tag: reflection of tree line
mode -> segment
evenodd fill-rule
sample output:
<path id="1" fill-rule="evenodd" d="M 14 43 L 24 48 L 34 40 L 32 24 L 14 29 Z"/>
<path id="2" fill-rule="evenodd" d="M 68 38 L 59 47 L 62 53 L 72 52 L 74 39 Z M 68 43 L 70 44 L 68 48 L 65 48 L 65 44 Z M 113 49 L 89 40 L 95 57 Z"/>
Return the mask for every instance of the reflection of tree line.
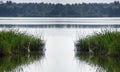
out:
<path id="1" fill-rule="evenodd" d="M 43 58 L 44 54 L 45 53 L 32 53 L 30 54 L 23 55 L 13 56 L 5 56 L 0 58 L 0 72 L 9 72 L 13 71 L 16 67 L 18 67 L 22 65 L 27 65 L 36 61 L 38 61 Z"/>
<path id="2" fill-rule="evenodd" d="M 113 57 L 99 56 L 94 56 L 86 54 L 77 54 L 76 52 L 76 57 L 81 61 L 83 61 L 92 66 L 94 66 L 98 67 L 96 71 L 97 72 L 120 72 L 120 58 Z"/>
<path id="3" fill-rule="evenodd" d="M 10 24 L 0 24 L 0 27 L 9 27 L 7 28 L 16 27 L 22 27 L 35 28 L 33 27 L 37 28 L 35 27 L 44 28 L 94 28 L 107 27 L 119 28 L 120 26 L 119 24 L 108 25 L 108 24 L 103 25 L 97 24 L 99 25 L 90 24 L 86 24 L 82 23 L 84 24 L 26 24 L 22 25 Z"/>

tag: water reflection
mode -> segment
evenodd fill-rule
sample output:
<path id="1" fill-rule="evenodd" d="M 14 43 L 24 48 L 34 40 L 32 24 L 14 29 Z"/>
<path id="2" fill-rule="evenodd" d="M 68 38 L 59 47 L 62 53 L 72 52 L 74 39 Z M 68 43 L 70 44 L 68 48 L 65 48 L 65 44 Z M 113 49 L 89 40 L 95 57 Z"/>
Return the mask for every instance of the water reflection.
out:
<path id="1" fill-rule="evenodd" d="M 28 54 L 16 56 L 8 56 L 0 57 L 0 72 L 23 72 L 23 70 L 21 66 L 24 65 L 29 65 L 30 63 L 34 63 L 36 61 L 41 61 L 39 60 L 43 59 L 44 55 L 44 53 L 30 53 L 32 54 Z"/>
<path id="2" fill-rule="evenodd" d="M 120 58 L 116 57 L 110 57 L 100 56 L 96 56 L 85 54 L 80 54 L 76 53 L 76 58 L 80 61 L 82 61 L 89 65 L 93 66 L 91 67 L 96 67 L 96 72 L 119 72 L 120 70 Z"/>

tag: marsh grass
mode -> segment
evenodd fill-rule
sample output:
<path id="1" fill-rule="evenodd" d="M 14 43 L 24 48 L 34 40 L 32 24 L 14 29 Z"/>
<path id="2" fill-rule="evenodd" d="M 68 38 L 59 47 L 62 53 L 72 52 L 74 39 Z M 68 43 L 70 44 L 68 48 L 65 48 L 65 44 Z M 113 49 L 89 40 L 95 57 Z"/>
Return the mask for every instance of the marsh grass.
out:
<path id="1" fill-rule="evenodd" d="M 16 30 L 11 30 L 7 31 L 0 31 L 0 55 L 12 55 L 19 54 L 23 54 L 35 51 L 43 51 L 44 46 L 44 42 L 41 38 L 37 38 L 31 35 L 27 35 L 26 33 L 21 33 L 20 31 Z"/>
<path id="2" fill-rule="evenodd" d="M 115 31 L 109 30 L 102 30 L 102 32 L 96 33 L 93 34 L 95 35 L 88 36 L 85 38 L 79 39 L 75 44 L 77 52 L 81 52 L 82 54 L 82 52 L 91 53 L 97 55 L 95 54 L 104 55 L 112 55 L 117 56 L 115 55 L 120 55 L 120 31 L 119 33 L 116 29 Z"/>

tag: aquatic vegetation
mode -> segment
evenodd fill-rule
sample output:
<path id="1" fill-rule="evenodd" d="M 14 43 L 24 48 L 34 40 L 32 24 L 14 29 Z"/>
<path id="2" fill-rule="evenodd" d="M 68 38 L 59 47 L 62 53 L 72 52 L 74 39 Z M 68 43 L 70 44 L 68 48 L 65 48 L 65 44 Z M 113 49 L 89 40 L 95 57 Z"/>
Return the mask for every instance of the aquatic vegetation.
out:
<path id="1" fill-rule="evenodd" d="M 94 33 L 94 35 L 88 36 L 85 38 L 80 39 L 75 43 L 76 49 L 77 52 L 81 52 L 82 54 L 82 52 L 91 53 L 95 55 L 99 54 L 100 55 L 105 55 L 109 56 L 107 55 L 115 56 L 120 55 L 120 32 L 116 30 L 117 31 L 104 30 L 103 31 L 98 33 Z"/>
<path id="2" fill-rule="evenodd" d="M 22 33 L 16 30 L 10 30 L 8 31 L 1 31 L 0 34 L 0 55 L 10 55 L 23 54 L 36 51 L 43 51 L 44 47 L 44 42 L 41 38 L 37 38 L 31 35 L 27 35 L 26 33 Z"/>

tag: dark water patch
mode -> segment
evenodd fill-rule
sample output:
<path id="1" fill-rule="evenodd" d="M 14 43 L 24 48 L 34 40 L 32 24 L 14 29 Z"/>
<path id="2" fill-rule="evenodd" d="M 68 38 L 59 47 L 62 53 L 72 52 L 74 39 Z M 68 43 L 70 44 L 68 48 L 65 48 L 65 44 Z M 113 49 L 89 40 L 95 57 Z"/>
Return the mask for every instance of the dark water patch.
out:
<path id="1" fill-rule="evenodd" d="M 120 57 L 116 57 L 102 56 L 96 55 L 95 57 L 94 55 L 82 54 L 76 53 L 76 58 L 80 61 L 86 62 L 85 63 L 90 65 L 93 66 L 97 67 L 96 72 L 119 72 L 120 70 Z"/>
<path id="2" fill-rule="evenodd" d="M 29 65 L 30 63 L 34 63 L 36 61 L 41 61 L 39 60 L 43 59 L 44 55 L 44 53 L 34 53 L 36 52 L 28 54 L 13 56 L 8 56 L 0 57 L 0 72 L 14 72 L 15 68 L 19 67 L 23 65 Z M 22 68 L 15 71 L 19 72 L 22 72 Z"/>

